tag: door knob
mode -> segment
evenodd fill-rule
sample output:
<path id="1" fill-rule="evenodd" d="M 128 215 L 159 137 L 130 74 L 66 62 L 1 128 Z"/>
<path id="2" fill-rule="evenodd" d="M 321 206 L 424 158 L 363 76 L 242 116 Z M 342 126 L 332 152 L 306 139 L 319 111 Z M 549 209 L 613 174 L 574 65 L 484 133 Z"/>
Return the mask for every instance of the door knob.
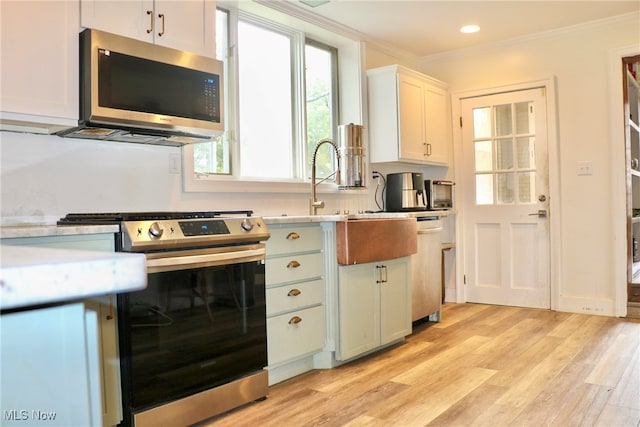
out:
<path id="1" fill-rule="evenodd" d="M 529 214 L 529 216 L 537 216 L 543 218 L 547 216 L 547 210 L 543 209 L 541 209 L 537 211 L 537 212 Z"/>

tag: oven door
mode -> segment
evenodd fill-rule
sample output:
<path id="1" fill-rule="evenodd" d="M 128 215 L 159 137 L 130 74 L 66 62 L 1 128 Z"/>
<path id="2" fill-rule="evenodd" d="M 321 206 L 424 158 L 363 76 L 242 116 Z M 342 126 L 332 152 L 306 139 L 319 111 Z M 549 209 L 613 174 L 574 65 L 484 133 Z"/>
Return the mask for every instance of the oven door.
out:
<path id="1" fill-rule="evenodd" d="M 266 321 L 264 270 L 265 244 L 249 245 L 155 253 L 147 253 L 148 286 L 145 290 L 119 295 L 119 325 L 124 407 L 128 417 L 134 413 L 191 395 L 226 383 L 263 369 L 267 364 Z"/>

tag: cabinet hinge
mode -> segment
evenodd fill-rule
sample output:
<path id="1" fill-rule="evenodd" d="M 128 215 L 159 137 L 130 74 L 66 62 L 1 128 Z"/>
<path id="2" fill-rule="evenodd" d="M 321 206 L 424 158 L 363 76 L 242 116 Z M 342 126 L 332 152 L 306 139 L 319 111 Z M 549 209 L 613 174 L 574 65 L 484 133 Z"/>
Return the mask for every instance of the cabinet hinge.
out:
<path id="1" fill-rule="evenodd" d="M 464 274 L 463 277 L 463 283 L 465 286 L 467 282 L 466 281 L 466 274 Z"/>
<path id="2" fill-rule="evenodd" d="M 459 124 L 462 129 L 463 126 L 463 121 L 461 115 L 459 118 Z"/>

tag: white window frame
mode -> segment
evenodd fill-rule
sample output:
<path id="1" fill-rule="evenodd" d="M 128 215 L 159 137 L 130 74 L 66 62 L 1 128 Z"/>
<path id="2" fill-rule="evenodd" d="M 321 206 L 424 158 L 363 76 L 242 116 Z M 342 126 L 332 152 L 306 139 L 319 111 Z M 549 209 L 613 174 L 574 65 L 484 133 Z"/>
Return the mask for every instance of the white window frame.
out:
<path id="1" fill-rule="evenodd" d="M 302 193 L 309 191 L 310 181 L 304 178 L 305 170 L 305 147 L 294 140 L 295 147 L 293 155 L 296 156 L 296 179 L 283 179 L 244 177 L 235 175 L 239 167 L 239 147 L 235 137 L 238 128 L 237 85 L 231 84 L 228 89 L 229 108 L 226 112 L 231 158 L 231 174 L 198 174 L 194 172 L 193 146 L 186 145 L 182 148 L 183 170 L 183 192 L 279 192 Z M 298 38 L 293 58 L 300 67 L 303 60 L 305 39 L 309 38 L 338 48 L 339 65 L 342 61 L 340 45 L 345 46 L 349 56 L 356 52 L 359 58 L 351 58 L 345 62 L 351 66 L 346 67 L 349 82 L 362 88 L 359 42 L 347 39 L 343 36 L 331 33 L 307 23 L 300 25 L 301 29 L 293 28 L 291 16 L 285 18 L 286 25 L 268 19 L 230 7 L 221 6 L 229 12 L 230 20 L 230 27 L 236 26 L 239 18 L 291 34 Z M 304 94 L 304 80 L 295 72 L 294 89 L 295 96 L 294 109 L 298 109 L 297 114 L 302 114 L 303 120 L 294 122 L 294 137 L 301 141 L 305 141 L 304 107 L 302 94 Z M 229 40 L 231 48 L 227 79 L 231 77 L 237 82 L 237 64 L 233 50 L 237 42 L 235 28 L 232 29 Z M 346 115 L 349 122 L 362 122 L 361 102 L 356 102 L 357 109 Z M 318 186 L 319 192 L 338 192 L 338 184 L 325 182 Z M 339 120 L 345 121 L 345 114 L 341 110 Z M 343 80 L 344 72 L 339 69 L 339 80 Z M 354 64 L 358 72 L 354 74 Z M 343 105 L 342 98 L 338 104 Z"/>

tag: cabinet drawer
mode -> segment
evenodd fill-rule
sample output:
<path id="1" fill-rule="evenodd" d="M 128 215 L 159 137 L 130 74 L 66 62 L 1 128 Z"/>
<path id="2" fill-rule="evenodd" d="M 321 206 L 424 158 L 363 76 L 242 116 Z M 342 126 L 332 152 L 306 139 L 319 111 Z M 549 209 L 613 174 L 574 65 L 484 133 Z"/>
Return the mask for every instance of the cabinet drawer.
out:
<path id="1" fill-rule="evenodd" d="M 312 226 L 297 226 L 282 228 L 270 228 L 271 237 L 266 243 L 267 256 L 289 253 L 315 251 L 321 250 L 323 246 L 323 235 L 322 230 L 318 225 Z"/>
<path id="2" fill-rule="evenodd" d="M 267 319 L 268 349 L 268 362 L 270 366 L 320 349 L 324 346 L 324 329 L 325 325 L 324 306 L 318 306 L 307 309 L 274 317 Z"/>
<path id="3" fill-rule="evenodd" d="M 316 280 L 314 281 L 299 283 L 266 289 L 266 296 L 267 316 L 299 309 L 302 307 L 306 307 L 323 303 L 324 288 L 324 284 L 323 280 Z"/>
<path id="4" fill-rule="evenodd" d="M 267 259 L 265 268 L 266 280 L 267 285 L 304 280 L 322 276 L 323 272 L 323 257 L 322 253 L 314 253 L 312 254 L 298 255 L 294 254 L 289 256 Z"/>

